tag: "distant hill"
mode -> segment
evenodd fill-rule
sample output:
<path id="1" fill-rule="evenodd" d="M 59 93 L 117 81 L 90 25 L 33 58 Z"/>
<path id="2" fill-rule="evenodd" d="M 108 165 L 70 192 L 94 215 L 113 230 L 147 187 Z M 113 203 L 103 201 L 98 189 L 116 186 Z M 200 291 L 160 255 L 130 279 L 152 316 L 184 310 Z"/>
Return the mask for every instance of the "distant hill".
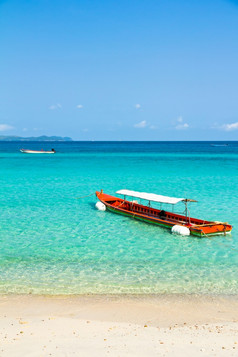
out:
<path id="1" fill-rule="evenodd" d="M 52 136 L 47 136 L 43 135 L 45 136 L 33 137 L 29 137 L 11 136 L 0 136 L 0 141 L 72 141 L 72 138 L 68 137 Z"/>

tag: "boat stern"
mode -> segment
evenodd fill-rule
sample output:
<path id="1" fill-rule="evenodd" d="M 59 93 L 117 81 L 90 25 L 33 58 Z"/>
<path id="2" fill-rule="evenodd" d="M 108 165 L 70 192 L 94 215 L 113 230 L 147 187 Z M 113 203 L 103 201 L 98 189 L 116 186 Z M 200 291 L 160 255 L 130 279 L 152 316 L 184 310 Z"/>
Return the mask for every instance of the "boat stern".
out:
<path id="1" fill-rule="evenodd" d="M 230 224 L 226 223 L 217 222 L 213 222 L 212 224 L 203 225 L 194 227 L 190 227 L 190 230 L 191 234 L 202 237 L 207 236 L 219 235 L 223 235 L 230 234 L 233 227 Z"/>

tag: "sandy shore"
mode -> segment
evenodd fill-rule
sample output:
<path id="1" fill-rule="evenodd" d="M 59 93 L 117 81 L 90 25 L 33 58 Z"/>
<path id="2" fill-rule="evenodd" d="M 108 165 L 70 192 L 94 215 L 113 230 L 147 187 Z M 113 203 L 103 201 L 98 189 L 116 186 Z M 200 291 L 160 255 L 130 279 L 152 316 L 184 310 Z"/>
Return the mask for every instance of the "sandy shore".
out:
<path id="1" fill-rule="evenodd" d="M 152 296 L 148 297 L 128 296 L 121 297 L 111 296 L 88 296 L 52 297 L 27 295 L 29 296 L 0 296 L 0 357 L 11 356 L 84 356 L 238 356 L 238 301 L 236 297 L 229 298 L 185 296 L 178 295 L 172 296 Z"/>

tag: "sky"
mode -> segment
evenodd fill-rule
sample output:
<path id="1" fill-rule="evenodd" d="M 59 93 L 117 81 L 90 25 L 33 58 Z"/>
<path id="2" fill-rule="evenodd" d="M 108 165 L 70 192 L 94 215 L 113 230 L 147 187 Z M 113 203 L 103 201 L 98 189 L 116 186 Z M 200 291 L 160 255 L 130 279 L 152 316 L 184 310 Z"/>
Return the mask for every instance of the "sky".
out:
<path id="1" fill-rule="evenodd" d="M 0 135 L 38 136 L 43 135 L 69 136 L 76 140 L 238 140 L 238 0 L 96 0 L 0 0 Z"/>

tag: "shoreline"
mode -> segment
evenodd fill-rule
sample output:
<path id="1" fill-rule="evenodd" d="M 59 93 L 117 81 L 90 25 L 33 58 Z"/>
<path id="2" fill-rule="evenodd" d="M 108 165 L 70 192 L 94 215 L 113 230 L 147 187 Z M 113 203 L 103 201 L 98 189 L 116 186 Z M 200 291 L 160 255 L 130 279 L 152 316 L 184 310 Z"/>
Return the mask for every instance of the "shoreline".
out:
<path id="1" fill-rule="evenodd" d="M 175 323 L 182 326 L 186 323 L 187 324 L 219 323 L 225 321 L 234 322 L 238 322 L 238 296 L 232 296 L 226 297 L 179 295 L 132 296 L 104 295 L 82 295 L 70 296 L 60 295 L 54 296 L 44 295 L 0 295 L 0 320 L 6 312 L 9 316 L 14 316 L 17 311 L 21 311 L 30 316 L 32 313 L 37 316 L 37 311 L 40 307 L 40 312 L 45 314 L 49 313 L 64 316 L 75 316 L 75 318 L 87 318 L 103 320 L 115 319 L 121 322 L 145 323 L 145 320 L 154 326 L 159 325 L 165 327 Z"/>
<path id="2" fill-rule="evenodd" d="M 0 303 L 5 299 L 29 299 L 43 299 L 54 300 L 52 299 L 60 300 L 64 300 L 71 299 L 81 301 L 92 300 L 104 302 L 102 301 L 135 301 L 157 303 L 165 301 L 176 301 L 191 302 L 193 301 L 206 302 L 210 301 L 211 302 L 216 300 L 220 302 L 225 302 L 231 301 L 238 302 L 238 294 L 213 294 L 181 293 L 153 293 L 155 294 L 147 293 L 121 293 L 117 294 L 113 293 L 106 293 L 98 294 L 100 293 L 64 294 L 58 294 L 36 293 L 0 293 Z"/>
<path id="3" fill-rule="evenodd" d="M 237 356 L 238 344 L 238 301 L 237 296 L 222 297 L 177 295 L 169 296 L 126 296 L 92 295 L 74 296 L 10 295 L 0 295 L 0 337 L 2 341 L 0 351 L 1 357 L 10 356 L 73 356 L 77 355 L 98 356 L 172 356 L 182 356 L 186 355 L 201 356 Z"/>

